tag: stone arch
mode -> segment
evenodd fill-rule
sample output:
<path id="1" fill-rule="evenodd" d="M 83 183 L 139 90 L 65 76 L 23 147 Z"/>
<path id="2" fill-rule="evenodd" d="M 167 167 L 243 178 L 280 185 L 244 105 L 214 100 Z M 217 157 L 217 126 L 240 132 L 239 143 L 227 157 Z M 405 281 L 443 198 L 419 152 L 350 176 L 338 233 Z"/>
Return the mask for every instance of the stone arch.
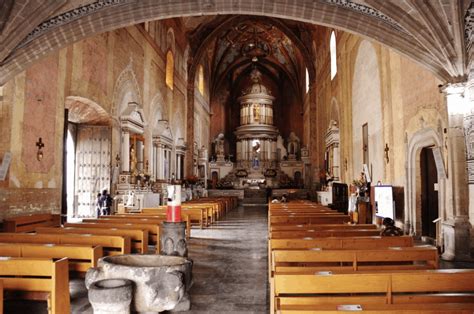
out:
<path id="1" fill-rule="evenodd" d="M 434 30 L 429 24 L 427 29 L 420 26 L 422 22 L 418 20 L 419 11 L 429 9 L 447 14 L 449 9 L 458 13 L 456 17 L 463 18 L 466 10 L 459 5 L 443 7 L 436 3 L 428 3 L 423 6 L 406 8 L 400 7 L 394 12 L 395 8 L 372 7 L 351 1 L 343 2 L 328 1 L 315 3 L 310 1 L 300 2 L 286 2 L 263 0 L 245 0 L 228 2 L 176 0 L 171 7 L 168 2 L 156 1 L 151 4 L 147 2 L 142 3 L 114 1 L 107 3 L 96 3 L 84 4 L 78 1 L 71 5 L 70 11 L 64 12 L 45 21 L 36 27 L 25 25 L 20 30 L 30 32 L 28 36 L 17 40 L 17 46 L 9 45 L 0 75 L 3 83 L 22 70 L 29 64 L 53 50 L 61 48 L 74 42 L 99 33 L 147 21 L 184 16 L 214 15 L 214 13 L 271 16 L 328 26 L 349 31 L 377 41 L 396 50 L 429 68 L 436 75 L 445 82 L 454 82 L 466 73 L 465 64 L 461 61 L 466 59 L 466 51 L 462 48 L 464 37 L 457 33 L 461 26 L 457 23 L 454 28 L 444 21 Z M 432 41 L 425 33 L 430 31 L 439 33 L 440 28 L 451 34 L 439 41 Z M 440 52 L 448 47 L 455 57 Z"/>
<path id="2" fill-rule="evenodd" d="M 164 100 L 163 97 L 160 92 L 159 92 L 155 94 L 150 103 L 151 105 L 152 111 L 150 115 L 155 123 L 151 124 L 155 127 L 159 120 L 169 120 L 168 106 L 166 105 Z"/>
<path id="3" fill-rule="evenodd" d="M 111 112 L 112 116 L 118 118 L 129 102 L 137 102 L 140 106 L 143 104 L 142 99 L 140 88 L 135 74 L 133 70 L 131 61 L 127 66 L 121 73 L 116 81 L 114 88 L 112 106 Z"/>
<path id="4" fill-rule="evenodd" d="M 368 149 L 368 166 L 372 176 L 371 179 L 376 182 L 379 180 L 383 181 L 385 164 L 383 158 L 383 136 L 381 83 L 378 59 L 373 45 L 368 40 L 363 40 L 359 45 L 355 62 L 352 83 L 352 155 L 353 171 L 355 175 L 361 172 L 364 161 L 364 151 Z M 362 132 L 363 127 L 366 123 L 368 127 L 368 140 L 367 147 L 364 147 Z M 367 114 L 366 108 L 370 108 L 371 115 Z"/>
<path id="5" fill-rule="evenodd" d="M 167 34 L 166 41 L 167 49 L 171 50 L 174 55 L 176 52 L 176 44 L 175 38 L 174 31 L 172 27 L 171 27 L 167 30 Z"/>
<path id="6" fill-rule="evenodd" d="M 112 122 L 112 117 L 104 108 L 94 101 L 90 99 L 78 96 L 67 96 L 65 100 L 65 108 L 69 109 L 68 116 L 68 120 L 75 123 L 79 124 L 100 125 L 110 125 Z"/>
<path id="7" fill-rule="evenodd" d="M 421 224 L 418 217 L 421 217 L 421 207 L 417 206 L 418 189 L 417 186 L 417 176 L 419 176 L 419 158 L 422 149 L 426 147 L 438 147 L 442 148 L 442 138 L 438 132 L 432 128 L 424 128 L 414 133 L 408 142 L 407 157 L 407 170 L 406 183 L 404 223 L 405 225 L 405 230 L 409 231 L 410 234 L 421 234 L 421 229 L 416 226 Z M 438 183 L 439 187 L 438 192 L 439 216 L 444 220 L 446 217 L 446 213 L 442 210 L 445 198 L 445 178 L 438 173 Z M 443 236 L 438 234 L 438 240 Z"/>

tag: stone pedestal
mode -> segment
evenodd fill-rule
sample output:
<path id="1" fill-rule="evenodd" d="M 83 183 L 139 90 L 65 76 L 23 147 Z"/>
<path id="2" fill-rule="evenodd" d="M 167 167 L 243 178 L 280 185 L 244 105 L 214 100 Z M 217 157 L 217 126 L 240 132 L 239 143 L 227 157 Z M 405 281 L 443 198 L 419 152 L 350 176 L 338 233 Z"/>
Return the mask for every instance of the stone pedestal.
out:
<path id="1" fill-rule="evenodd" d="M 471 260 L 470 255 L 470 233 L 471 225 L 469 221 L 467 216 L 460 216 L 453 219 L 448 220 L 442 223 L 442 230 L 444 241 L 444 252 L 441 257 L 445 260 L 467 261 Z"/>
<path id="2" fill-rule="evenodd" d="M 123 279 L 103 279 L 105 280 L 100 280 L 93 283 L 89 286 L 88 298 L 93 308 L 94 314 L 130 314 L 130 307 L 132 299 L 133 283 L 131 280 Z"/>
<path id="3" fill-rule="evenodd" d="M 178 256 L 187 257 L 188 255 L 187 244 L 185 234 L 186 226 L 186 222 L 163 222 L 160 229 L 160 255 Z"/>
<path id="4" fill-rule="evenodd" d="M 85 280 L 86 287 L 89 289 L 98 281 L 106 279 L 127 279 L 134 282 L 133 292 L 132 293 L 133 297 L 131 310 L 140 313 L 153 313 L 171 310 L 189 310 L 190 305 L 188 291 L 192 284 L 192 261 L 182 257 L 145 254 L 131 254 L 127 255 L 106 256 L 98 260 L 98 267 L 93 267 L 88 270 Z"/>

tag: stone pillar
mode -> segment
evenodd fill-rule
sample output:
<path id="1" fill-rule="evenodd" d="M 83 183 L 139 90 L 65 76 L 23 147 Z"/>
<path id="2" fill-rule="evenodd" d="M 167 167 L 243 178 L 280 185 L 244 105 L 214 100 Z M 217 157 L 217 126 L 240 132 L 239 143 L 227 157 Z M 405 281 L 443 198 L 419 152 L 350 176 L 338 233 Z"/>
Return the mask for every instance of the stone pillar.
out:
<path id="1" fill-rule="evenodd" d="M 467 105 L 464 97 L 465 87 L 464 83 L 458 84 L 447 84 L 440 89 L 445 93 L 448 113 L 448 146 L 446 192 L 446 219 L 442 224 L 442 229 L 444 241 L 444 252 L 442 258 L 449 260 L 466 260 L 470 258 L 470 232 L 471 226 L 468 215 L 468 195 L 466 163 L 466 149 L 463 124 L 464 120 L 464 114 Z"/>
<path id="2" fill-rule="evenodd" d="M 471 230 L 471 256 L 474 256 L 474 60 L 471 64 L 465 93 L 467 109 L 464 118 L 464 128 L 466 148 L 467 164 L 468 189 L 469 201 L 469 220 L 473 228 Z"/>
<path id="3" fill-rule="evenodd" d="M 252 155 L 252 140 L 248 140 L 248 158 L 246 159 L 251 160 L 252 160 L 253 156 Z"/>
<path id="4" fill-rule="evenodd" d="M 271 152 L 272 156 L 272 160 L 274 161 L 277 160 L 277 142 L 275 141 L 273 141 L 272 144 Z"/>
<path id="5" fill-rule="evenodd" d="M 335 144 L 333 148 L 333 166 L 332 173 L 335 181 L 339 181 L 340 179 L 340 166 L 339 145 L 337 144 Z"/>
<path id="6" fill-rule="evenodd" d="M 123 129 L 122 132 L 122 152 L 121 156 L 122 164 L 122 171 L 128 173 L 130 170 L 130 134 L 127 129 Z"/>
<path id="7" fill-rule="evenodd" d="M 239 161 L 242 159 L 242 150 L 241 152 L 242 148 L 241 141 L 237 141 L 236 146 L 236 160 Z"/>

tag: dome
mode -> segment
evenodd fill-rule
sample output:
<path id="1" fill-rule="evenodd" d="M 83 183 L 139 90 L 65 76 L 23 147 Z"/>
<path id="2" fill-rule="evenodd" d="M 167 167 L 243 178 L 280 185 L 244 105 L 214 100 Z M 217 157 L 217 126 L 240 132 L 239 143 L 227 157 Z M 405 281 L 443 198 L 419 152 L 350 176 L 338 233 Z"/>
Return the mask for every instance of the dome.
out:
<path id="1" fill-rule="evenodd" d="M 259 83 L 255 83 L 246 91 L 245 95 L 252 94 L 264 94 L 269 95 L 271 94 L 267 87 Z"/>

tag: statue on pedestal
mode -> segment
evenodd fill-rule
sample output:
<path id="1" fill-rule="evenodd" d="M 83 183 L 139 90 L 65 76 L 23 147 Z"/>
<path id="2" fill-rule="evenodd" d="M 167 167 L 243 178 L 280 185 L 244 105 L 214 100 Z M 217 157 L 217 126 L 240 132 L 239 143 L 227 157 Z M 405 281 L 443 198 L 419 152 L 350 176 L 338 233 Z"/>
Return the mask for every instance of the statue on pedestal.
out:
<path id="1" fill-rule="evenodd" d="M 219 161 L 223 161 L 224 159 L 224 134 L 220 133 L 214 140 L 215 148 L 215 152 L 217 156 L 217 160 Z"/>
<path id="2" fill-rule="evenodd" d="M 296 135 L 294 132 L 291 132 L 288 139 L 288 158 L 291 160 L 295 160 L 296 158 L 297 153 L 299 152 L 300 146 L 300 140 Z"/>

